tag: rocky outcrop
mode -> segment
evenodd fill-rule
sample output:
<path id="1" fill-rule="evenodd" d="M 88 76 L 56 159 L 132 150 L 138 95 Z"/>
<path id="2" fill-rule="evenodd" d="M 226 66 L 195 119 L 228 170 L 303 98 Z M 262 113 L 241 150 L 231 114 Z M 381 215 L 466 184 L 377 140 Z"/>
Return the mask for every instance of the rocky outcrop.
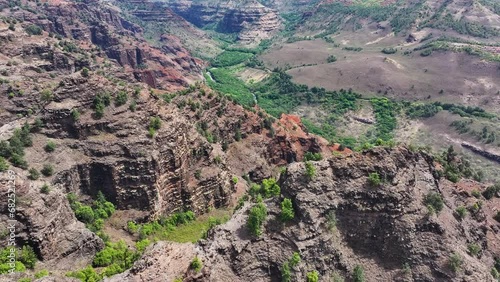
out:
<path id="1" fill-rule="evenodd" d="M 177 278 L 182 277 L 189 269 L 192 259 L 196 256 L 198 252 L 194 246 L 190 244 L 184 244 L 165 242 L 158 242 L 147 249 L 148 256 L 144 256 L 138 261 L 134 265 L 130 270 L 123 273 L 104 280 L 105 282 L 122 281 L 138 282 L 146 280 L 149 281 L 173 281 Z M 151 266 L 157 266 L 155 275 L 151 273 Z"/>
<path id="2" fill-rule="evenodd" d="M 486 158 L 494 161 L 498 163 L 500 163 L 500 154 L 483 149 L 479 147 L 466 142 L 463 142 L 461 145 L 465 148 L 469 149 L 475 153 L 476 153 Z"/>
<path id="3" fill-rule="evenodd" d="M 76 265 L 83 266 L 91 262 L 91 258 L 96 252 L 104 247 L 104 243 L 97 235 L 86 229 L 83 223 L 77 221 L 70 207 L 65 195 L 55 188 L 49 194 L 40 194 L 39 189 L 43 183 L 25 180 L 23 176 L 17 174 L 12 185 L 8 183 L 10 173 L 5 172 L 0 175 L 1 188 L 0 194 L 4 199 L 8 199 L 9 187 L 14 188 L 17 201 L 15 218 L 10 218 L 7 209 L 8 201 L 3 201 L 0 205 L 1 230 L 6 230 L 8 222 L 15 222 L 16 243 L 21 245 L 28 244 L 33 247 L 39 258 L 50 264 L 61 263 L 70 269 Z M 4 247 L 5 241 L 1 241 Z"/>
<path id="4" fill-rule="evenodd" d="M 413 153 L 402 147 L 393 149 L 378 148 L 359 154 L 353 154 L 313 163 L 316 173 L 311 181 L 305 174 L 304 163 L 291 163 L 280 182 L 283 196 L 292 199 L 296 216 L 293 221 L 285 224 L 279 221 L 280 200 L 267 200 L 268 217 L 263 235 L 257 239 L 248 233 L 246 225 L 248 209 L 254 204 L 248 203 L 227 223 L 209 232 L 208 239 L 198 245 L 198 256 L 202 259 L 204 267 L 200 274 L 186 270 L 183 281 L 280 281 L 283 264 L 296 252 L 300 253 L 301 261 L 291 272 L 292 277 L 298 281 L 305 281 L 307 272 L 316 270 L 322 279 L 328 280 L 334 273 L 349 278 L 357 265 L 362 267 L 370 281 L 495 281 L 489 273 L 494 263 L 493 258 L 499 254 L 487 246 L 499 240 L 498 223 L 492 225 L 490 221 L 472 217 L 459 221 L 453 212 L 458 205 L 463 205 L 463 197 L 453 196 L 452 191 L 441 194 L 448 186 L 436 178 L 432 158 L 424 153 Z M 152 250 L 161 246 L 154 247 L 144 255 L 144 259 L 151 262 L 148 268 L 141 264 L 140 274 L 130 271 L 109 281 L 138 281 L 139 277 L 162 280 L 162 274 L 156 270 L 166 268 L 162 260 L 151 260 Z M 429 215 L 423 199 L 430 193 L 438 193 L 445 197 L 444 209 L 437 215 Z M 449 267 L 450 258 L 455 253 L 462 262 L 459 272 L 455 273 Z M 477 244 L 483 247 L 480 256 L 474 257 L 467 253 L 468 244 Z M 368 182 L 368 174 L 377 172 L 384 181 L 379 187 Z M 171 251 L 167 261 L 178 259 L 185 261 L 185 257 L 175 257 Z M 187 246 L 190 251 L 188 257 L 193 257 L 197 253 Z"/>

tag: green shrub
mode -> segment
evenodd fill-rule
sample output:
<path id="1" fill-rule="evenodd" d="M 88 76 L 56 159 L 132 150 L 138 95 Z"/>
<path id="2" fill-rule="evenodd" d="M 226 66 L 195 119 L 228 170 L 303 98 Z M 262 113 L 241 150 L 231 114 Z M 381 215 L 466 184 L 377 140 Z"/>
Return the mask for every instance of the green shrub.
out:
<path id="1" fill-rule="evenodd" d="M 44 176 L 48 177 L 53 175 L 54 173 L 54 169 L 52 165 L 50 164 L 45 164 L 42 169 L 41 172 Z"/>
<path id="2" fill-rule="evenodd" d="M 364 282 L 365 280 L 363 267 L 359 265 L 358 265 L 354 268 L 353 275 L 353 281 L 356 282 Z"/>
<path id="3" fill-rule="evenodd" d="M 42 270 L 41 270 L 36 273 L 35 274 L 35 279 L 38 279 L 49 275 L 49 274 L 48 270 L 44 269 Z"/>
<path id="4" fill-rule="evenodd" d="M 96 254 L 92 263 L 94 267 L 104 267 L 109 266 L 115 264 L 121 268 L 119 269 L 127 269 L 131 267 L 133 263 L 139 256 L 139 254 L 129 249 L 124 241 L 121 240 L 116 243 L 107 243 L 105 248 L 97 253 Z"/>
<path id="5" fill-rule="evenodd" d="M 322 156 L 321 153 L 317 153 L 307 152 L 304 155 L 304 161 L 318 161 L 322 160 Z"/>
<path id="6" fill-rule="evenodd" d="M 23 265 L 30 269 L 34 269 L 37 261 L 38 260 L 37 256 L 32 247 L 28 245 L 24 245 L 21 250 L 20 255 L 19 253 L 18 259 Z"/>
<path id="7" fill-rule="evenodd" d="M 498 270 L 494 267 L 490 270 L 492 271 L 490 272 L 493 278 L 498 279 L 500 278 L 500 274 Z"/>
<path id="8" fill-rule="evenodd" d="M 349 46 L 341 48 L 344 50 L 351 51 L 359 52 L 363 50 L 363 48 L 361 47 L 356 47 Z"/>
<path id="9" fill-rule="evenodd" d="M 452 271 L 456 273 L 460 270 L 463 263 L 462 258 L 456 253 L 454 253 L 454 254 L 450 256 L 448 263 L 449 266 Z"/>
<path id="10" fill-rule="evenodd" d="M 310 272 L 309 271 L 306 275 L 306 281 L 309 282 L 318 282 L 319 280 L 319 274 L 315 269 L 314 271 Z"/>
<path id="11" fill-rule="evenodd" d="M 40 93 L 42 101 L 48 102 L 52 100 L 53 99 L 53 95 L 52 91 L 48 89 L 45 89 L 40 92 Z"/>
<path id="12" fill-rule="evenodd" d="M 438 213 L 442 210 L 444 206 L 444 202 L 442 196 L 438 193 L 434 192 L 430 192 L 425 196 L 424 201 L 424 202 L 429 208 L 429 206 L 433 208 L 436 213 Z"/>
<path id="13" fill-rule="evenodd" d="M 71 112 L 71 116 L 73 121 L 75 122 L 79 120 L 80 118 L 80 111 L 79 113 L 78 109 L 73 109 Z"/>
<path id="14" fill-rule="evenodd" d="M 481 247 L 477 244 L 472 243 L 474 244 L 468 244 L 468 249 L 469 253 L 473 256 L 477 256 L 481 251 Z"/>
<path id="15" fill-rule="evenodd" d="M 105 108 L 104 104 L 100 103 L 96 105 L 95 104 L 94 111 L 95 109 L 94 116 L 98 119 L 99 119 L 103 117 L 104 116 L 104 112 Z"/>
<path id="16" fill-rule="evenodd" d="M 327 59 L 327 63 L 332 63 L 337 61 L 337 58 L 333 55 L 329 55 Z"/>
<path id="17" fill-rule="evenodd" d="M 132 100 L 132 101 L 129 106 L 129 110 L 133 112 L 135 112 L 137 107 L 137 103 L 136 100 Z"/>
<path id="18" fill-rule="evenodd" d="M 261 185 L 260 185 L 253 183 L 250 188 L 249 193 L 253 198 L 255 198 L 260 195 L 261 197 L 266 198 L 274 197 L 279 195 L 281 190 L 278 184 L 277 183 L 276 179 L 272 178 L 268 178 L 270 179 L 264 179 Z"/>
<path id="19" fill-rule="evenodd" d="M 397 49 L 392 47 L 387 47 L 382 49 L 382 53 L 387 54 L 393 54 L 397 52 Z"/>
<path id="20" fill-rule="evenodd" d="M 265 179 L 262 181 L 261 190 L 261 194 L 264 196 L 262 197 L 268 198 L 279 195 L 281 190 L 278 184 L 277 183 L 276 179 L 272 178 L 267 178 L 269 179 Z"/>
<path id="21" fill-rule="evenodd" d="M 467 213 L 467 209 L 463 206 L 459 206 L 455 211 L 459 219 L 462 220 L 466 217 Z"/>
<path id="22" fill-rule="evenodd" d="M 371 186 L 379 186 L 381 183 L 381 179 L 378 173 L 376 172 L 369 174 L 368 181 Z"/>
<path id="23" fill-rule="evenodd" d="M 40 192 L 44 194 L 49 194 L 50 192 L 50 186 L 48 184 L 44 184 L 40 189 Z"/>
<path id="24" fill-rule="evenodd" d="M 48 141 L 44 148 L 46 152 L 54 152 L 56 148 L 56 146 L 55 142 L 51 141 Z"/>
<path id="25" fill-rule="evenodd" d="M 469 205 L 469 209 L 472 214 L 476 214 L 477 213 L 481 210 L 482 206 L 482 202 L 480 201 L 478 201 L 476 202 L 470 206 Z"/>
<path id="26" fill-rule="evenodd" d="M 316 173 L 316 170 L 314 166 L 311 162 L 307 161 L 305 163 L 306 175 L 309 180 L 311 180 L 315 177 Z"/>
<path id="27" fill-rule="evenodd" d="M 202 267 L 203 267 L 202 262 L 197 256 L 191 261 L 190 266 L 190 268 L 194 270 L 196 272 L 197 272 L 201 271 Z"/>
<path id="28" fill-rule="evenodd" d="M 103 279 L 102 275 L 101 275 L 94 270 L 91 266 L 89 266 L 84 269 L 78 271 L 68 272 L 65 276 L 76 278 L 83 282 L 95 282 L 100 281 Z"/>
<path id="29" fill-rule="evenodd" d="M 148 132 L 147 136 L 152 139 L 156 134 L 156 130 L 154 128 L 150 127 L 148 130 Z"/>
<path id="30" fill-rule="evenodd" d="M 404 263 L 402 269 L 404 274 L 407 275 L 411 275 L 411 267 L 409 263 Z"/>
<path id="31" fill-rule="evenodd" d="M 472 196 L 476 198 L 480 198 L 481 196 L 481 192 L 480 192 L 477 190 L 473 190 L 471 194 L 472 194 Z"/>
<path id="32" fill-rule="evenodd" d="M 77 218 L 79 220 L 85 223 L 91 223 L 95 220 L 95 216 L 94 211 L 90 206 L 80 204 L 74 211 L 75 215 Z"/>
<path id="33" fill-rule="evenodd" d="M 292 278 L 292 276 L 290 266 L 288 261 L 286 262 L 284 262 L 281 268 L 281 281 L 284 282 L 291 282 Z"/>
<path id="34" fill-rule="evenodd" d="M 495 185 L 490 186 L 482 193 L 485 198 L 489 200 L 500 193 L 500 183 L 496 183 Z"/>
<path id="35" fill-rule="evenodd" d="M 286 198 L 282 201 L 281 206 L 281 208 L 280 219 L 285 222 L 293 219 L 295 215 L 293 205 L 291 200 L 287 198 Z"/>
<path id="36" fill-rule="evenodd" d="M 85 67 L 81 70 L 81 75 L 84 77 L 89 77 L 90 73 L 89 75 L 89 69 Z"/>
<path id="37" fill-rule="evenodd" d="M 10 161 L 13 166 L 18 167 L 23 169 L 27 169 L 28 168 L 28 164 L 26 160 L 20 155 L 16 153 L 13 153 L 10 158 Z"/>
<path id="38" fill-rule="evenodd" d="M 9 166 L 5 158 L 1 156 L 0 157 L 0 172 L 3 172 L 8 170 Z"/>
<path id="39" fill-rule="evenodd" d="M 7 274 L 11 268 L 10 264 L 8 263 L 3 263 L 1 264 L 0 265 L 0 274 Z M 26 268 L 24 264 L 18 261 L 16 261 L 15 264 L 15 272 L 22 272 L 26 271 Z"/>
<path id="40" fill-rule="evenodd" d="M 258 204 L 251 208 L 248 219 L 247 224 L 247 226 L 252 234 L 255 236 L 260 236 L 262 233 L 262 226 L 264 223 L 266 219 L 267 215 L 267 210 L 266 206 L 262 203 L 258 203 Z"/>
<path id="41" fill-rule="evenodd" d="M 159 130 L 161 127 L 161 119 L 158 117 L 153 117 L 150 119 L 149 128 L 154 128 L 152 129 Z"/>
<path id="42" fill-rule="evenodd" d="M 36 132 L 40 131 L 42 127 L 43 128 L 44 127 L 44 123 L 43 122 L 40 118 L 36 118 L 35 121 L 32 126 L 31 131 Z"/>
<path id="43" fill-rule="evenodd" d="M 331 231 L 335 230 L 336 229 L 337 221 L 336 215 L 334 210 L 332 210 L 328 212 L 326 216 L 327 222 L 327 228 Z"/>
<path id="44" fill-rule="evenodd" d="M 42 33 L 42 29 L 38 26 L 33 24 L 29 24 L 25 29 L 26 32 L 30 35 L 41 35 Z"/>
<path id="45" fill-rule="evenodd" d="M 127 224 L 127 229 L 129 233 L 133 234 L 137 233 L 138 229 L 139 231 L 139 226 L 134 222 L 133 221 L 129 221 Z"/>
<path id="46" fill-rule="evenodd" d="M 115 100 L 115 104 L 117 107 L 123 105 L 127 103 L 128 99 L 128 94 L 124 91 L 120 91 L 117 95 Z"/>
<path id="47" fill-rule="evenodd" d="M 301 259 L 300 254 L 298 252 L 294 252 L 292 256 L 289 260 L 290 267 L 294 268 L 300 263 Z"/>
<path id="48" fill-rule="evenodd" d="M 428 56 L 432 54 L 432 49 L 426 49 L 419 54 L 423 57 L 424 57 Z"/>
<path id="49" fill-rule="evenodd" d="M 10 157 L 12 154 L 12 149 L 10 146 L 10 142 L 8 142 L 4 140 L 0 141 L 0 156 L 4 158 L 10 158 Z"/>

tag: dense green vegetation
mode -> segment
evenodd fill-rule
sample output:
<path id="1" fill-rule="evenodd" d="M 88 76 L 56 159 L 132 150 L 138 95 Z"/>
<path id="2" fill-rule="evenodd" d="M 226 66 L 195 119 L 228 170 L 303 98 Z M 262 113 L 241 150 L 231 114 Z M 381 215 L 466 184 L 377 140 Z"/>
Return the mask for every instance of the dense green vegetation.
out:
<path id="1" fill-rule="evenodd" d="M 105 248 L 96 254 L 92 263 L 94 267 L 105 267 L 101 274 L 107 277 L 124 271 L 131 267 L 136 260 L 140 257 L 141 253 L 140 251 L 136 251 L 129 249 L 125 242 L 121 240 L 115 243 L 107 242 Z"/>
<path id="2" fill-rule="evenodd" d="M 28 245 L 24 245 L 21 249 L 15 248 L 12 249 L 15 253 L 11 253 L 11 249 L 8 247 L 0 250 L 0 274 L 4 274 L 8 273 L 11 268 L 9 261 L 11 256 L 15 256 L 16 260 L 15 261 L 15 268 L 14 266 L 16 272 L 21 272 L 27 269 L 34 269 L 38 259 L 32 247 Z"/>
<path id="3" fill-rule="evenodd" d="M 380 185 L 381 184 L 381 180 L 380 175 L 376 172 L 369 174 L 368 181 L 370 185 L 375 187 Z"/>
<path id="4" fill-rule="evenodd" d="M 322 160 L 322 156 L 321 153 L 317 153 L 307 152 L 304 155 L 304 161 L 318 161 Z"/>
<path id="5" fill-rule="evenodd" d="M 485 38 L 489 38 L 500 34 L 499 30 L 481 25 L 481 24 L 469 21 L 463 18 L 455 21 L 454 16 L 448 13 L 443 17 L 437 20 L 429 22 L 422 27 L 431 27 L 444 30 L 448 29 L 452 29 L 457 32 L 461 34 L 469 35 L 477 37 Z"/>
<path id="6" fill-rule="evenodd" d="M 429 211 L 429 213 L 433 214 L 434 213 L 439 213 L 444 207 L 444 202 L 442 197 L 441 194 L 435 192 L 431 192 L 426 195 L 424 199 L 424 203 L 427 207 Z"/>
<path id="7" fill-rule="evenodd" d="M 479 0 L 480 3 L 485 6 L 490 8 L 492 11 L 498 15 L 500 15 L 500 2 L 499 2 L 495 0 Z"/>
<path id="8" fill-rule="evenodd" d="M 78 201 L 76 195 L 72 193 L 68 193 L 67 197 L 71 207 L 75 214 L 78 220 L 86 224 L 87 228 L 94 232 L 100 236 L 103 237 L 102 229 L 104 225 L 104 220 L 110 217 L 115 211 L 115 206 L 111 202 L 107 201 L 103 193 L 99 191 L 97 194 L 96 200 L 90 205 L 86 205 Z"/>
<path id="9" fill-rule="evenodd" d="M 315 177 L 316 173 L 316 170 L 315 165 L 308 161 L 306 161 L 305 164 L 305 174 L 308 179 L 311 180 Z"/>
<path id="10" fill-rule="evenodd" d="M 396 117 L 399 111 L 399 106 L 394 102 L 386 98 L 372 98 L 371 101 L 374 111 L 377 123 L 376 124 L 376 137 L 384 141 L 390 141 L 393 137 L 393 132 L 396 128 L 397 124 L 397 120 Z"/>
<path id="11" fill-rule="evenodd" d="M 407 103 L 405 110 L 406 110 L 406 114 L 411 118 L 426 118 L 431 117 L 438 113 L 438 112 L 442 110 L 442 107 L 438 106 L 438 104 L 434 103 L 430 104 L 420 103 Z"/>
<path id="12" fill-rule="evenodd" d="M 269 198 L 277 196 L 279 196 L 281 191 L 280 187 L 277 183 L 276 179 L 272 178 L 268 178 L 270 179 L 265 179 L 263 180 L 261 185 L 256 184 L 252 184 L 250 188 L 249 193 L 253 198 L 258 198 L 256 197 L 260 195 L 263 198 Z"/>
<path id="13" fill-rule="evenodd" d="M 234 76 L 234 71 L 230 68 L 212 68 L 209 73 L 205 74 L 208 85 L 215 90 L 219 91 L 225 94 L 230 96 L 235 101 L 240 104 L 248 106 L 254 106 L 254 99 L 252 94 L 249 89 L 244 82 Z"/>
<path id="14" fill-rule="evenodd" d="M 43 31 L 39 26 L 33 24 L 29 24 L 25 29 L 26 32 L 30 35 L 40 35 L 44 32 Z"/>
<path id="15" fill-rule="evenodd" d="M 486 188 L 484 192 L 482 194 L 487 200 L 491 199 L 496 196 L 499 197 L 500 197 L 500 182 Z"/>
<path id="16" fill-rule="evenodd" d="M 196 272 L 202 271 L 201 270 L 203 266 L 202 262 L 197 256 L 191 261 L 190 266 L 190 268 L 194 270 Z"/>
<path id="17" fill-rule="evenodd" d="M 482 181 L 484 177 L 483 172 L 479 170 L 472 169 L 469 161 L 467 160 L 458 158 L 458 154 L 454 150 L 453 146 L 449 146 L 447 150 L 442 152 L 440 155 L 435 156 L 436 160 L 443 166 L 443 170 L 439 172 L 447 179 L 455 183 L 459 181 L 461 177 L 472 178 L 477 181 Z"/>
<path id="18" fill-rule="evenodd" d="M 251 234 L 258 237 L 262 234 L 262 226 L 264 223 L 267 217 L 267 209 L 265 205 L 261 202 L 260 202 L 250 209 L 249 215 L 247 223 L 247 226 Z"/>
<path id="19" fill-rule="evenodd" d="M 295 216 L 295 214 L 292 202 L 290 199 L 286 198 L 281 202 L 281 208 L 280 219 L 285 222 L 288 221 L 292 220 Z"/>
<path id="20" fill-rule="evenodd" d="M 329 55 L 327 58 L 327 63 L 332 63 L 338 60 L 337 59 L 334 55 Z"/>
<path id="21" fill-rule="evenodd" d="M 284 282 L 288 282 L 292 281 L 292 272 L 301 261 L 301 258 L 299 253 L 295 252 L 292 256 L 291 258 L 284 262 L 281 268 L 281 274 L 282 278 L 281 281 Z"/>
<path id="22" fill-rule="evenodd" d="M 354 282 L 364 282 L 365 280 L 364 270 L 362 266 L 357 264 L 353 271 L 353 276 L 352 278 Z"/>
<path id="23" fill-rule="evenodd" d="M 461 258 L 459 254 L 455 253 L 454 254 L 450 256 L 448 263 L 449 266 L 452 271 L 456 273 L 457 272 L 461 269 L 463 263 L 463 259 Z"/>
<path id="24" fill-rule="evenodd" d="M 175 230 L 175 228 L 181 225 L 190 223 L 196 219 L 195 214 L 191 211 L 182 212 L 176 213 L 168 217 L 161 217 L 160 219 L 150 222 L 142 224 L 137 224 L 133 222 L 129 222 L 127 227 L 129 232 L 134 235 L 137 235 L 140 239 L 153 238 L 163 235 L 164 236 L 167 232 Z"/>
<path id="25" fill-rule="evenodd" d="M 31 135 L 32 128 L 29 124 L 25 123 L 20 129 L 16 129 L 12 137 L 7 141 L 0 141 L 0 157 L 4 158 L 9 160 L 12 165 L 24 169 L 28 169 L 28 164 L 24 157 L 25 154 L 24 149 L 26 147 L 31 147 L 33 143 Z M 6 167 L 4 162 L 3 167 L 4 168 Z"/>
<path id="26" fill-rule="evenodd" d="M 216 57 L 212 62 L 212 66 L 217 67 L 226 67 L 236 65 L 245 62 L 254 56 L 254 54 L 253 53 L 238 51 L 228 51 L 226 50 Z"/>
<path id="27" fill-rule="evenodd" d="M 319 273 L 315 270 L 312 271 L 307 273 L 306 276 L 306 281 L 309 282 L 318 282 L 319 280 Z"/>

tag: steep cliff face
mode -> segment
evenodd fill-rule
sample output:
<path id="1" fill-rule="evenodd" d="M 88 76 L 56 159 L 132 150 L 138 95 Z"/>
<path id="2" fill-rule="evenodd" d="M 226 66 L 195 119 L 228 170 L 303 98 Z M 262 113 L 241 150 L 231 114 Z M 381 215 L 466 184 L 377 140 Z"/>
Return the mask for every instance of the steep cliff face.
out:
<path id="1" fill-rule="evenodd" d="M 215 25 L 218 31 L 226 33 L 237 33 L 241 43 L 250 44 L 257 43 L 264 39 L 270 38 L 280 27 L 280 20 L 276 12 L 269 8 L 264 6 L 257 1 L 208 1 L 204 2 L 192 1 L 176 1 L 158 2 L 154 1 L 128 1 L 128 7 L 140 7 L 141 9 L 134 11 L 133 14 L 145 21 L 170 19 L 175 16 L 171 14 L 170 8 L 176 13 L 193 24 L 199 27 L 203 27 L 209 25 Z"/>
<path id="2" fill-rule="evenodd" d="M 169 275 L 184 277 L 186 281 L 279 281 L 282 277 L 282 266 L 296 252 L 300 253 L 301 262 L 291 270 L 291 276 L 299 281 L 305 281 L 306 273 L 317 270 L 323 282 L 336 275 L 351 278 L 354 268 L 360 265 L 364 270 L 368 281 L 495 281 L 489 272 L 500 250 L 496 247 L 499 239 L 498 226 L 490 216 L 473 216 L 460 220 L 453 214 L 456 207 L 469 203 L 474 199 L 445 182 L 441 182 L 436 178 L 432 158 L 422 153 L 413 153 L 404 148 L 387 149 L 379 148 L 360 154 L 353 154 L 313 163 L 316 173 L 311 181 L 305 174 L 304 163 L 294 163 L 288 166 L 286 174 L 280 179 L 283 196 L 292 199 L 296 218 L 287 224 L 279 221 L 280 205 L 278 199 L 265 201 L 268 211 L 268 218 L 265 224 L 263 235 L 257 239 L 248 233 L 246 226 L 247 212 L 252 204 L 247 204 L 226 224 L 213 230 L 206 241 L 191 247 L 187 253 L 192 256 L 197 255 L 203 260 L 204 268 L 200 274 L 184 269 L 167 269 L 163 263 L 177 260 L 171 255 L 147 264 L 149 253 L 128 272 L 113 278 L 108 281 L 138 281 L 139 277 L 150 277 L 161 280 Z M 424 199 L 432 192 L 444 196 L 444 209 L 437 215 L 429 215 Z M 378 186 L 370 183 L 367 176 L 375 171 L 385 180 Z M 470 254 L 467 249 L 472 243 L 482 247 L 481 254 L 477 256 Z M 458 272 L 451 271 L 450 260 L 455 255 L 461 262 Z M 483 210 L 493 210 L 499 199 L 495 199 L 483 206 Z M 152 253 L 169 247 L 159 243 L 148 250 Z"/>
<path id="3" fill-rule="evenodd" d="M 202 61 L 194 58 L 183 48 L 177 48 L 169 50 L 161 50 L 152 47 L 146 43 L 142 36 L 142 29 L 138 26 L 121 17 L 115 7 L 102 3 L 96 3 L 61 1 L 57 1 L 41 7 L 40 13 L 45 16 L 38 16 L 30 10 L 23 10 L 11 11 L 10 16 L 18 20 L 27 20 L 41 27 L 46 31 L 76 41 L 76 46 L 84 49 L 96 47 L 110 59 L 114 60 L 124 67 L 125 72 L 133 75 L 138 81 L 146 83 L 155 88 L 173 88 L 187 85 L 202 78 L 201 73 Z"/>
<path id="4" fill-rule="evenodd" d="M 12 195 L 8 188 L 12 188 L 16 197 L 15 218 L 10 217 L 7 211 L 11 209 L 7 200 L 0 203 L 0 217 L 2 230 L 6 230 L 10 223 L 15 225 L 16 242 L 21 245 L 28 244 L 33 247 L 38 257 L 45 261 L 47 265 L 61 264 L 61 269 L 70 270 L 72 266 L 82 267 L 90 263 L 93 255 L 104 246 L 103 241 L 92 232 L 85 228 L 84 224 L 78 221 L 73 214 L 64 194 L 57 190 L 47 195 L 38 193 L 40 182 L 27 180 L 24 175 L 7 172 L 2 172 L 0 176 L 1 189 L 0 194 L 4 199 L 9 199 Z"/>

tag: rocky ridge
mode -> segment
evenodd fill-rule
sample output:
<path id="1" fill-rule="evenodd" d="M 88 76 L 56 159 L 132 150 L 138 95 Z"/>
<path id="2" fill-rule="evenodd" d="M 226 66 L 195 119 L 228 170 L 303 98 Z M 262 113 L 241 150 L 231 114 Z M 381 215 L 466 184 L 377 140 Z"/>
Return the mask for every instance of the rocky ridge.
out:
<path id="1" fill-rule="evenodd" d="M 296 215 L 292 222 L 284 224 L 279 221 L 279 199 L 265 200 L 269 215 L 263 235 L 257 239 L 248 233 L 245 225 L 250 203 L 237 212 L 229 222 L 211 231 L 208 238 L 197 245 L 184 245 L 187 254 L 200 257 L 205 265 L 199 274 L 185 267 L 171 269 L 167 266 L 182 258 L 168 251 L 173 246 L 163 242 L 153 245 L 131 270 L 106 281 L 139 281 L 143 277 L 159 281 L 171 277 L 184 277 L 184 281 L 278 281 L 281 276 L 281 266 L 296 252 L 300 253 L 302 260 L 292 272 L 293 277 L 299 281 L 305 280 L 306 273 L 314 270 L 318 271 L 322 281 L 326 281 L 335 274 L 348 278 L 356 266 L 360 264 L 368 275 L 366 281 L 494 281 L 489 272 L 500 252 L 496 243 L 499 239 L 498 223 L 477 214 L 460 221 L 453 212 L 457 206 L 470 202 L 470 195 L 459 192 L 437 178 L 432 158 L 424 153 L 413 153 L 404 148 L 400 147 L 393 149 L 378 148 L 363 153 L 334 158 L 314 163 L 317 173 L 311 181 L 307 179 L 303 162 L 290 164 L 280 180 L 283 196 L 292 199 Z M 437 215 L 429 215 L 424 202 L 425 196 L 432 192 L 445 194 L 445 208 Z M 386 180 L 378 188 L 368 183 L 368 173 L 377 172 Z M 450 257 L 455 254 L 463 260 L 460 269 L 456 274 L 449 267 Z M 482 250 L 479 256 L 469 254 L 466 247 L 473 243 L 478 244 Z M 484 211 L 499 203 L 499 198 L 485 204 Z M 157 252 L 163 253 L 162 259 L 153 261 L 149 259 Z"/>

